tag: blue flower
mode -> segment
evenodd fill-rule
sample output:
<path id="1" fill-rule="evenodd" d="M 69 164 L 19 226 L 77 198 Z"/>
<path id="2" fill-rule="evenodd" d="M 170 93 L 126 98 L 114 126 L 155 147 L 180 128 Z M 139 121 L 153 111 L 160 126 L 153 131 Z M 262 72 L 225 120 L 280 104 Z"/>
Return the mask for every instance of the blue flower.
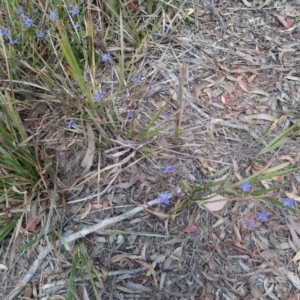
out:
<path id="1" fill-rule="evenodd" d="M 74 17 L 79 11 L 80 10 L 76 7 L 74 7 L 69 11 L 72 17 Z"/>
<path id="2" fill-rule="evenodd" d="M 50 11 L 49 16 L 50 19 L 53 20 L 57 20 L 58 19 L 58 15 L 57 11 Z"/>
<path id="3" fill-rule="evenodd" d="M 245 192 L 250 192 L 252 186 L 251 185 L 249 181 L 246 181 L 240 185 L 240 189 Z"/>
<path id="4" fill-rule="evenodd" d="M 140 76 L 137 77 L 132 79 L 132 83 L 135 85 L 143 81 L 143 78 Z"/>
<path id="5" fill-rule="evenodd" d="M 257 212 L 257 216 L 260 222 L 264 222 L 268 220 L 269 214 L 270 213 L 263 211 L 265 212 Z"/>
<path id="6" fill-rule="evenodd" d="M 295 199 L 293 198 L 284 198 L 283 201 L 284 206 L 288 207 L 289 208 L 293 208 Z"/>
<path id="7" fill-rule="evenodd" d="M 100 102 L 102 97 L 107 93 L 103 91 L 102 92 L 98 92 L 95 97 L 95 101 L 98 102 Z"/>
<path id="8" fill-rule="evenodd" d="M 256 224 L 255 223 L 254 219 L 250 219 L 244 223 L 246 224 L 245 225 L 248 227 L 252 227 Z"/>
<path id="9" fill-rule="evenodd" d="M 10 39 L 9 41 L 9 45 L 12 45 L 19 44 L 19 43 L 18 39 Z"/>
<path id="10" fill-rule="evenodd" d="M 133 109 L 129 109 L 127 114 L 127 118 L 130 119 L 132 119 L 135 115 L 135 111 Z"/>
<path id="11" fill-rule="evenodd" d="M 111 62 L 112 60 L 111 56 L 108 54 L 103 54 L 102 57 L 102 62 Z"/>
<path id="12" fill-rule="evenodd" d="M 0 31 L 1 31 L 1 35 L 4 36 L 8 37 L 9 36 L 9 32 L 8 28 L 6 28 L 2 27 Z"/>
<path id="13" fill-rule="evenodd" d="M 25 26 L 27 27 L 31 27 L 31 26 L 33 23 L 34 22 L 33 19 L 32 19 L 25 15 L 23 15 L 22 20 Z"/>
<path id="14" fill-rule="evenodd" d="M 40 30 L 36 33 L 36 37 L 38 38 L 42 38 L 46 36 L 46 35 L 45 31 L 41 30 Z"/>
<path id="15" fill-rule="evenodd" d="M 74 29 L 77 30 L 80 26 L 81 25 L 77 22 L 75 23 L 74 24 Z"/>
<path id="16" fill-rule="evenodd" d="M 158 195 L 158 199 L 160 203 L 168 205 L 170 204 L 170 194 L 165 192 L 160 192 Z"/>
<path id="17" fill-rule="evenodd" d="M 165 166 L 161 167 L 164 169 L 164 174 L 171 173 L 175 172 L 175 166 Z"/>
<path id="18" fill-rule="evenodd" d="M 68 122 L 66 122 L 66 125 L 68 129 L 70 129 L 76 125 L 76 122 L 72 119 Z"/>
<path id="19" fill-rule="evenodd" d="M 23 14 L 24 13 L 24 9 L 23 6 L 19 6 L 17 9 L 17 11 L 19 14 Z"/>

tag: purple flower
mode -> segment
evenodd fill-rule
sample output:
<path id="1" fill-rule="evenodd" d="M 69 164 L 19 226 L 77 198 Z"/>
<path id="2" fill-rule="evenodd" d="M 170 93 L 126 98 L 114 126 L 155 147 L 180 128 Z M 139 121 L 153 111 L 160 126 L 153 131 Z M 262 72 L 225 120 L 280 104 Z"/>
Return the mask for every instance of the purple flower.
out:
<path id="1" fill-rule="evenodd" d="M 80 26 L 81 25 L 77 22 L 75 23 L 74 24 L 74 29 L 77 30 Z"/>
<path id="2" fill-rule="evenodd" d="M 244 192 L 250 192 L 252 186 L 251 185 L 249 181 L 247 181 L 243 182 L 240 186 L 240 189 Z"/>
<path id="3" fill-rule="evenodd" d="M 58 15 L 57 11 L 50 11 L 49 16 L 50 19 L 53 20 L 57 20 L 58 19 Z"/>
<path id="4" fill-rule="evenodd" d="M 18 39 L 10 39 L 9 41 L 9 45 L 12 45 L 19 44 L 19 43 Z"/>
<path id="5" fill-rule="evenodd" d="M 34 22 L 33 19 L 32 19 L 25 15 L 23 15 L 22 20 L 25 26 L 27 27 L 31 27 L 31 26 L 33 23 Z"/>
<path id="6" fill-rule="evenodd" d="M 46 36 L 46 35 L 45 31 L 41 30 L 40 30 L 36 33 L 36 37 L 38 38 L 42 38 Z"/>
<path id="7" fill-rule="evenodd" d="M 6 28 L 2 27 L 0 31 L 1 31 L 1 35 L 4 36 L 8 37 L 9 36 L 9 32 L 8 28 Z"/>
<path id="8" fill-rule="evenodd" d="M 128 112 L 127 117 L 128 119 L 132 119 L 135 115 L 135 111 L 133 109 L 129 109 Z"/>
<path id="9" fill-rule="evenodd" d="M 111 62 L 112 60 L 111 56 L 108 54 L 103 54 L 102 57 L 102 62 Z"/>
<path id="10" fill-rule="evenodd" d="M 95 101 L 98 102 L 100 102 L 102 97 L 107 93 L 103 91 L 102 92 L 98 92 L 95 97 Z"/>
<path id="11" fill-rule="evenodd" d="M 265 212 L 257 212 L 257 216 L 260 222 L 264 222 L 268 220 L 269 214 L 270 213 L 263 211 Z"/>
<path id="12" fill-rule="evenodd" d="M 164 174 L 171 173 L 175 172 L 175 166 L 165 166 L 161 167 L 164 169 Z"/>
<path id="13" fill-rule="evenodd" d="M 284 198 L 283 201 L 284 206 L 288 207 L 289 208 L 293 208 L 295 199 L 293 198 Z"/>
<path id="14" fill-rule="evenodd" d="M 74 17 L 79 11 L 80 10 L 76 7 L 74 7 L 69 11 L 71 16 Z"/>
<path id="15" fill-rule="evenodd" d="M 170 194 L 165 192 L 160 192 L 158 195 L 158 199 L 160 203 L 168 205 L 170 204 Z"/>
<path id="16" fill-rule="evenodd" d="M 68 129 L 70 129 L 76 125 L 76 122 L 72 119 L 68 122 L 66 122 L 66 125 Z"/>
<path id="17" fill-rule="evenodd" d="M 254 219 L 250 219 L 244 223 L 246 224 L 245 225 L 248 227 L 252 227 L 256 224 L 255 223 Z"/>
<path id="18" fill-rule="evenodd" d="M 23 14 L 24 13 L 24 9 L 23 6 L 19 6 L 17 9 L 17 11 L 19 14 Z"/>
<path id="19" fill-rule="evenodd" d="M 143 78 L 140 76 L 137 77 L 132 79 L 132 83 L 135 85 L 143 81 Z"/>

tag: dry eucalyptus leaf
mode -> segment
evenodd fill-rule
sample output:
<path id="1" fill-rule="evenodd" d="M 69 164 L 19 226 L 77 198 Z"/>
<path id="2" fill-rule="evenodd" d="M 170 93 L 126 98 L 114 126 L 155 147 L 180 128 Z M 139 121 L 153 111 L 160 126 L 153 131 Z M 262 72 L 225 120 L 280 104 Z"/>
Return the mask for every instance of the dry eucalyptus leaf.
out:
<path id="1" fill-rule="evenodd" d="M 24 296 L 25 299 L 31 299 L 33 291 L 32 288 L 33 287 L 29 284 L 28 283 L 25 287 L 25 291 Z"/>
<path id="2" fill-rule="evenodd" d="M 250 286 L 250 290 L 253 297 L 255 297 L 259 299 L 265 299 L 261 291 L 257 288 L 256 283 L 258 276 L 259 275 L 254 275 L 250 277 L 248 281 L 249 281 Z"/>
<path id="3" fill-rule="evenodd" d="M 251 3 L 250 3 L 246 0 L 242 0 L 243 4 L 247 7 L 249 8 L 252 7 Z"/>
<path id="4" fill-rule="evenodd" d="M 291 164 L 294 164 L 294 160 L 291 156 L 287 155 L 283 155 L 278 158 L 281 160 L 286 160 L 290 161 Z"/>
<path id="5" fill-rule="evenodd" d="M 135 260 L 136 262 L 140 264 L 144 267 L 149 269 L 153 277 L 154 282 L 156 287 L 158 288 L 158 283 L 156 277 L 156 273 L 153 267 L 149 264 L 143 261 L 139 260 Z"/>
<path id="6" fill-rule="evenodd" d="M 288 29 L 289 28 L 290 28 L 293 23 L 290 19 L 286 19 L 286 17 L 282 15 L 278 14 L 274 14 L 284 27 Z"/>
<path id="7" fill-rule="evenodd" d="M 24 121 L 24 126 L 28 129 L 35 121 L 34 119 L 38 118 L 39 115 L 43 112 L 44 112 L 47 105 L 47 103 L 42 102 L 38 102 L 38 103 L 30 112 L 27 117 Z"/>
<path id="8" fill-rule="evenodd" d="M 83 159 L 81 163 L 81 167 L 86 169 L 85 170 L 83 173 L 85 173 L 89 170 L 93 163 L 93 161 L 95 150 L 95 140 L 94 133 L 90 124 L 88 122 L 86 125 L 87 129 L 88 141 L 88 147 L 86 151 L 85 157 Z"/>
<path id="9" fill-rule="evenodd" d="M 203 204 L 206 208 L 212 211 L 219 211 L 224 208 L 227 202 L 227 199 L 224 197 L 220 195 L 216 195 L 211 198 L 205 201 L 205 203 Z M 203 205 L 198 205 L 201 207 Z"/>
<path id="10" fill-rule="evenodd" d="M 295 231 L 295 229 L 292 224 L 287 223 L 287 226 L 291 234 L 293 243 L 294 243 L 298 251 L 299 249 L 300 251 L 300 240 L 298 236 Z"/>
<path id="11" fill-rule="evenodd" d="M 6 265 L 2 264 L 0 264 L 0 270 L 4 270 L 7 271 L 8 269 Z"/>
<path id="12" fill-rule="evenodd" d="M 237 83 L 242 90 L 248 93 L 247 87 L 246 86 L 242 81 L 242 76 L 238 76 L 238 78 L 236 79 L 238 79 Z"/>
<path id="13" fill-rule="evenodd" d="M 160 139 L 155 142 L 157 143 L 159 147 L 168 147 L 171 145 L 163 138 Z"/>
<path id="14" fill-rule="evenodd" d="M 28 230 L 30 232 L 36 232 L 40 229 L 38 229 L 40 222 L 40 220 L 38 216 L 37 209 L 37 204 L 35 201 L 31 206 L 27 216 L 27 220 Z"/>
<path id="15" fill-rule="evenodd" d="M 296 196 L 292 193 L 287 192 L 285 193 L 288 198 L 292 198 L 297 201 L 300 201 L 300 197 Z"/>
<path id="16" fill-rule="evenodd" d="M 300 252 L 299 250 L 293 258 L 292 258 L 291 262 L 296 262 L 296 261 L 300 260 Z"/>
<path id="17" fill-rule="evenodd" d="M 284 272 L 293 285 L 298 289 L 300 289 L 300 280 L 298 276 L 294 273 L 290 271 L 286 270 L 284 270 Z"/>
<path id="18" fill-rule="evenodd" d="M 181 246 L 175 249 L 172 254 L 168 257 L 163 266 L 163 269 L 168 269 L 171 265 L 171 264 L 175 258 L 177 261 L 181 256 L 183 251 L 183 247 L 184 243 L 182 242 Z M 166 274 L 166 272 L 162 272 L 160 280 L 159 290 L 162 290 L 164 285 Z"/>
<path id="19" fill-rule="evenodd" d="M 209 274 L 203 271 L 201 271 L 201 272 L 207 280 L 215 282 L 213 281 L 215 281 L 219 280 L 219 276 L 216 274 Z"/>
<path id="20" fill-rule="evenodd" d="M 81 214 L 80 219 L 85 219 L 90 212 L 92 207 L 91 203 L 89 203 L 86 208 L 84 212 Z"/>
<path id="21" fill-rule="evenodd" d="M 106 44 L 102 39 L 98 38 L 95 38 L 93 41 L 94 47 L 97 48 L 101 49 L 102 50 L 106 50 L 107 46 L 106 48 Z"/>
<path id="22" fill-rule="evenodd" d="M 188 233 L 193 233 L 197 231 L 197 226 L 195 225 L 189 225 L 191 226 L 187 226 L 184 230 L 183 228 L 183 232 Z"/>
<path id="23" fill-rule="evenodd" d="M 103 208 L 103 204 L 101 203 L 94 203 L 96 204 L 92 204 L 92 208 L 98 210 L 98 209 L 102 209 Z"/>
<path id="24" fill-rule="evenodd" d="M 133 173 L 131 177 L 129 182 L 125 182 L 121 183 L 115 185 L 115 187 L 124 188 L 122 189 L 127 189 L 134 185 L 139 179 L 140 181 L 141 174 L 135 173 Z"/>

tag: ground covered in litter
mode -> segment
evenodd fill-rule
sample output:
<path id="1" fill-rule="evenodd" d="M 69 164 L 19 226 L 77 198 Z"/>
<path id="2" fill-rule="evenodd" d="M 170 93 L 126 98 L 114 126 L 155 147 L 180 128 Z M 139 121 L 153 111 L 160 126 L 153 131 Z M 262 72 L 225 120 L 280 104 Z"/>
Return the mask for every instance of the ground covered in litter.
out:
<path id="1" fill-rule="evenodd" d="M 299 299 L 300 220 L 298 216 L 285 208 L 248 196 L 238 190 L 223 200 L 226 205 L 220 209 L 215 202 L 209 209 L 198 203 L 189 203 L 184 183 L 195 189 L 221 170 L 225 170 L 219 178 L 235 182 L 262 170 L 286 163 L 291 167 L 300 166 L 299 134 L 270 153 L 258 156 L 259 151 L 277 136 L 293 125 L 300 112 L 300 4 L 295 1 L 222 1 L 186 1 L 181 8 L 182 13 L 164 16 L 159 32 L 154 36 L 149 35 L 145 50 L 136 65 L 141 81 L 119 94 L 120 105 L 134 110 L 134 117 L 122 119 L 123 125 L 130 133 L 127 139 L 118 136 L 108 141 L 105 149 L 100 148 L 95 138 L 98 130 L 88 125 L 82 125 L 82 131 L 86 138 L 77 138 L 75 133 L 64 132 L 57 138 L 51 128 L 44 125 L 45 132 L 39 132 L 41 139 L 47 140 L 47 149 L 52 158 L 56 177 L 48 179 L 57 182 L 51 201 L 57 201 L 50 218 L 43 221 L 51 227 L 61 229 L 66 237 L 110 217 L 117 217 L 155 198 L 161 193 L 171 193 L 170 205 L 162 204 L 147 207 L 140 212 L 105 229 L 95 231 L 73 242 L 67 247 L 60 246 L 43 260 L 28 287 L 38 299 L 64 299 L 68 283 L 67 273 L 72 267 L 75 245 L 82 244 L 91 262 L 100 275 L 93 287 L 86 270 L 76 272 L 74 299 L 94 299 L 93 289 L 97 289 L 101 299 L 233 299 Z M 26 273 L 44 246 L 40 244 L 26 253 L 2 253 L 14 263 L 8 275 L 1 277 L 6 296 L 17 280 Z M 252 189 L 268 189 L 287 182 L 275 195 L 278 199 L 295 198 L 295 209 L 299 208 L 300 171 L 295 170 L 292 174 L 279 176 L 253 184 Z M 112 71 L 116 66 L 112 63 L 99 76 L 103 90 L 110 90 L 118 81 L 117 72 Z M 158 134 L 138 142 L 141 132 L 157 112 L 166 107 L 155 121 Z M 44 106 L 35 119 L 49 118 L 50 107 Z M 268 212 L 268 217 L 262 223 L 256 212 Z M 110 54 L 119 46 L 117 41 L 107 46 Z M 180 138 L 176 140 L 175 127 L 180 121 Z M 26 124 L 34 133 L 36 124 Z M 206 198 L 212 192 L 208 189 L 202 192 Z M 136 12 L 136 18 L 142 18 L 144 12 Z M 196 16 L 196 23 L 185 16 Z M 112 101 L 107 95 L 102 101 Z M 21 240 L 18 247 L 26 242 Z"/>

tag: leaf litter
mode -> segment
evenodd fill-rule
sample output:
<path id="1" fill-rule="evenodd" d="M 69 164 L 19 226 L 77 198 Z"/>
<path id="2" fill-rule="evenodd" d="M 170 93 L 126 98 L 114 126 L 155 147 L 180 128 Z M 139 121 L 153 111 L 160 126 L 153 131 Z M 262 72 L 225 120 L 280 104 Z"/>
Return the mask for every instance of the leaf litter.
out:
<path id="1" fill-rule="evenodd" d="M 182 14 L 167 15 L 169 26 L 163 26 L 156 47 L 157 53 L 139 64 L 140 68 L 152 73 L 152 80 L 144 95 L 152 105 L 142 104 L 139 112 L 142 118 L 137 117 L 137 133 L 149 120 L 149 116 L 166 105 L 160 121 L 167 126 L 157 136 L 143 144 L 117 139 L 108 143 L 108 147 L 100 154 L 91 125 L 86 124 L 86 141 L 71 142 L 67 134 L 60 140 L 50 139 L 57 144 L 51 148 L 56 158 L 58 179 L 61 190 L 70 192 L 74 199 L 99 200 L 76 208 L 77 214 L 71 213 L 71 204 L 67 204 L 67 211 L 61 211 L 70 221 L 64 225 L 66 230 L 81 230 L 106 218 L 125 213 L 134 205 L 140 205 L 156 196 L 161 191 L 172 193 L 175 198 L 180 181 L 185 180 L 195 186 L 223 167 L 229 166 L 236 177 L 250 167 L 250 172 L 259 172 L 275 160 L 272 155 L 255 158 L 254 153 L 267 143 L 259 137 L 270 128 L 272 137 L 291 125 L 300 108 L 298 99 L 299 91 L 299 51 L 298 47 L 299 33 L 294 26 L 296 21 L 295 15 L 289 16 L 281 2 L 243 0 L 237 4 L 220 2 L 216 5 L 207 0 L 197 4 L 195 12 L 188 0 L 185 4 L 189 16 L 197 16 L 201 25 L 200 33 L 193 23 L 182 21 Z M 240 195 L 238 202 L 227 201 L 223 196 L 217 195 L 204 205 L 219 216 L 197 206 L 190 206 L 181 214 L 173 218 L 159 218 L 145 209 L 136 219 L 123 220 L 117 229 L 132 232 L 150 232 L 169 236 L 165 239 L 142 236 L 125 237 L 118 242 L 118 234 L 109 233 L 108 238 L 97 241 L 104 234 L 95 232 L 86 238 L 91 258 L 99 269 L 106 267 L 112 272 L 126 272 L 121 275 L 104 276 L 107 299 L 135 298 L 137 293 L 146 298 L 183 299 L 245 299 L 271 297 L 275 299 L 292 299 L 300 287 L 298 272 L 300 224 L 299 219 L 288 212 L 257 200 L 254 206 Z M 172 139 L 179 96 L 177 90 L 182 83 L 182 93 L 186 103 L 182 117 L 182 145 L 177 145 Z M 299 165 L 298 148 L 299 141 L 294 140 L 279 149 L 277 158 Z M 282 192 L 281 196 L 293 197 L 298 201 L 297 187 L 300 183 L 299 177 L 278 177 L 261 183 L 267 187 L 273 186 L 276 180 L 292 182 L 291 190 Z M 257 211 L 272 211 L 271 219 L 252 228 L 246 226 L 244 221 L 255 217 Z M 165 177 L 160 174 L 161 168 L 169 158 L 178 160 L 181 171 Z M 38 126 L 39 117 L 45 105 L 32 108 L 25 125 L 32 130 Z M 155 150 L 155 156 L 139 161 L 143 154 L 140 150 L 148 144 Z M 177 29 L 180 36 L 162 42 L 179 19 L 181 24 Z M 62 249 L 58 256 L 63 263 L 63 268 L 69 267 L 70 253 Z M 18 260 L 10 272 L 24 273 L 23 260 L 16 254 Z M 159 207 L 163 216 L 171 216 L 173 208 Z M 37 271 L 34 275 L 35 282 L 42 282 L 44 278 L 42 272 Z M 179 65 L 183 62 L 185 66 L 185 73 L 180 84 Z M 47 277 L 47 285 L 64 278 L 63 274 L 60 278 Z M 62 267 L 53 265 L 50 272 L 60 274 Z M 131 0 L 128 6 L 135 12 L 139 7 Z M 119 104 L 124 107 L 128 105 L 125 94 Z M 97 161 L 104 170 L 98 178 Z M 35 233 L 38 223 L 28 229 L 30 233 Z M 105 190 L 100 199 L 96 189 Z M 26 296 L 32 293 L 28 286 L 24 291 Z M 260 10 L 251 9 L 255 5 L 260 5 Z M 44 283 L 45 296 L 49 287 Z M 118 292 L 114 290 L 116 278 Z M 36 214 L 28 219 L 36 220 Z M 190 225 L 190 214 L 194 216 Z"/>

